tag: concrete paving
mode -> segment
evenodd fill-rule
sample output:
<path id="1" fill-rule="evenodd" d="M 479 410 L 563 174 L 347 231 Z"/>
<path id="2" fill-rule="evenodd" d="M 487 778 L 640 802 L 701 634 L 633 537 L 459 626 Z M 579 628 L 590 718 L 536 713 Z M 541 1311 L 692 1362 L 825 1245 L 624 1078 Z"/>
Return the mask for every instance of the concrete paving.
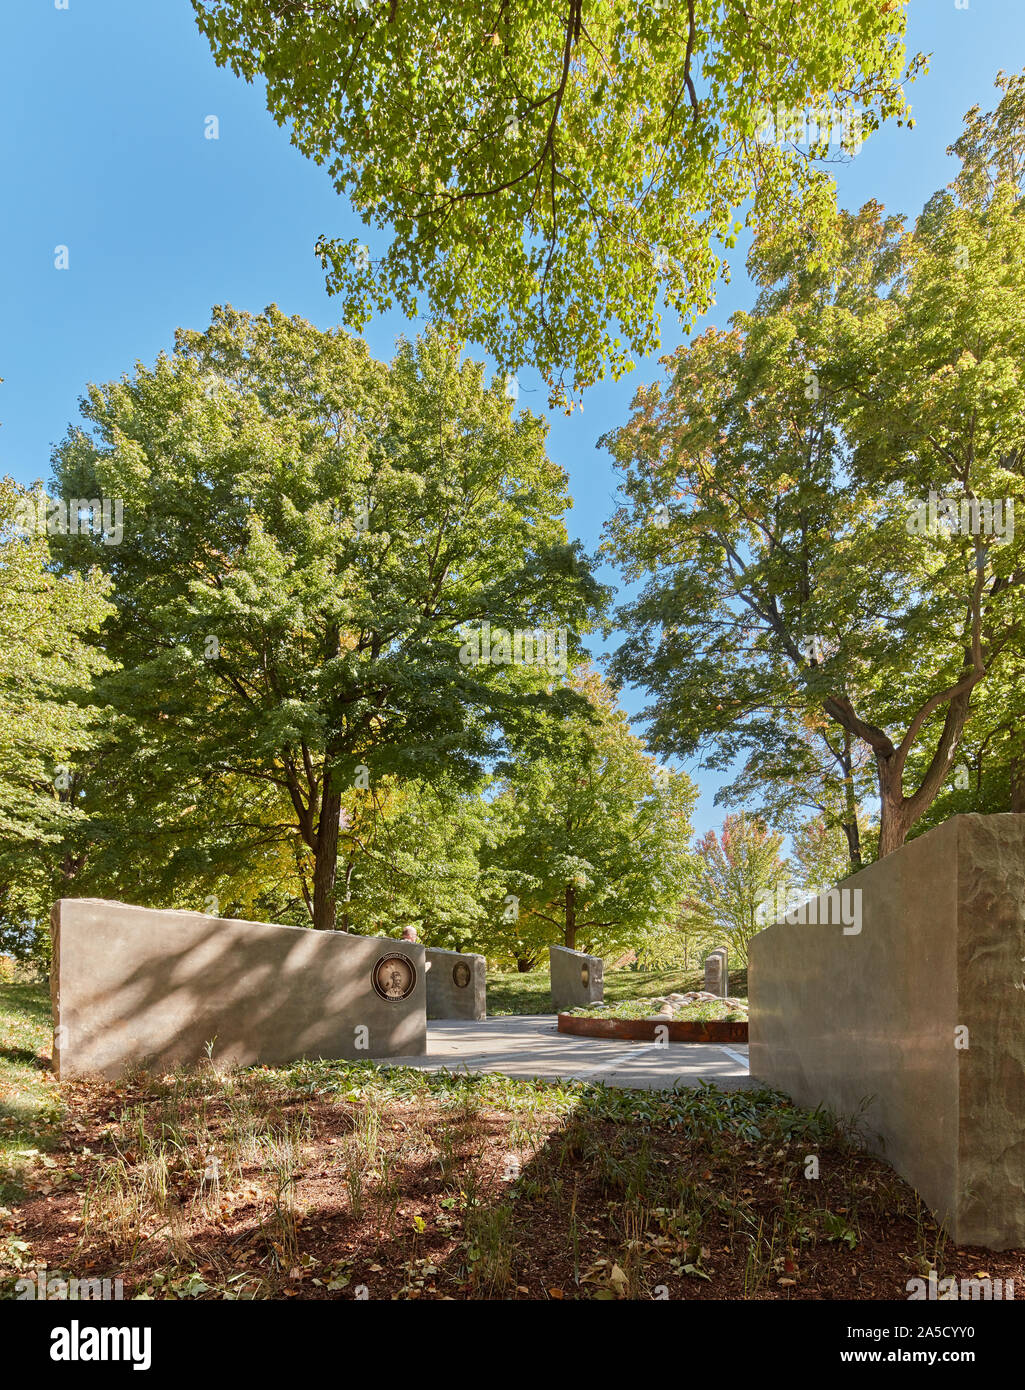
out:
<path id="1" fill-rule="evenodd" d="M 743 1089 L 749 1084 L 747 1044 L 649 1043 L 585 1038 L 558 1033 L 555 1015 L 500 1016 L 475 1023 L 461 1020 L 429 1021 L 426 1056 L 388 1058 L 388 1063 L 437 1071 L 503 1074 L 519 1078 L 578 1079 L 619 1087 L 651 1090 L 696 1085 L 705 1080 L 723 1089 Z"/>

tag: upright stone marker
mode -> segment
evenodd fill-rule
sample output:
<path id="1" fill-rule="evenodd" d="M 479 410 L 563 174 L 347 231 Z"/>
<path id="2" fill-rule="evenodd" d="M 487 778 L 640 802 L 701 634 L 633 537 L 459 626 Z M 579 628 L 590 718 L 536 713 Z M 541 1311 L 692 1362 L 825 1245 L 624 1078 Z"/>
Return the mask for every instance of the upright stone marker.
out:
<path id="1" fill-rule="evenodd" d="M 557 1012 L 577 1007 L 585 1007 L 603 1001 L 603 962 L 601 958 L 589 955 L 560 946 L 550 946 L 550 983 L 552 1003 Z"/>
<path id="2" fill-rule="evenodd" d="M 59 1076 L 98 1074 L 115 1079 L 126 1067 L 140 1065 L 163 1070 L 204 1058 L 211 1043 L 213 1061 L 226 1064 L 282 1064 L 302 1057 L 360 1059 L 423 1054 L 426 1050 L 426 993 L 424 947 L 416 943 L 221 918 L 193 912 L 159 911 L 94 899 L 61 899 L 51 913 L 53 952 L 51 979 L 55 1031 L 54 1062 Z"/>
<path id="3" fill-rule="evenodd" d="M 756 934 L 749 945 L 751 1075 L 809 1107 L 826 1105 L 840 1115 L 857 1116 L 864 1136 L 917 1189 L 957 1245 L 978 1245 L 999 1250 L 1025 1245 L 1025 814 L 955 816 Z"/>
<path id="4" fill-rule="evenodd" d="M 426 952 L 427 986 L 427 1019 L 468 1019 L 479 1021 L 486 1018 L 486 961 L 483 955 L 457 952 L 440 948 L 428 948 Z"/>
<path id="5" fill-rule="evenodd" d="M 709 954 L 705 961 L 704 968 L 704 988 L 705 992 L 714 994 L 719 997 L 726 997 L 728 993 L 728 976 L 726 972 L 726 952 L 724 948 L 718 948 Z"/>

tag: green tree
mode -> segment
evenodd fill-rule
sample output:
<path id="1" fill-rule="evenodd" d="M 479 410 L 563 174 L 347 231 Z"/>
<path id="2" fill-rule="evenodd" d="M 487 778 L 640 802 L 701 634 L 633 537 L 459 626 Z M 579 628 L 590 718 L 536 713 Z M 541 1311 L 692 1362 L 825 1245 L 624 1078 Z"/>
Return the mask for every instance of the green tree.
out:
<path id="1" fill-rule="evenodd" d="M 789 865 L 779 856 L 783 837 L 770 831 L 758 819 L 742 813 L 725 817 L 720 834 L 710 830 L 697 842 L 690 891 L 684 905 L 689 933 L 697 935 L 707 949 L 724 944 L 728 948 L 732 965 L 746 965 L 749 940 L 766 925 L 765 904 L 783 899 L 789 887 Z"/>
<path id="2" fill-rule="evenodd" d="M 754 225 L 820 221 L 833 196 L 822 141 L 803 149 L 790 120 L 832 104 L 848 113 L 847 149 L 857 146 L 854 112 L 865 135 L 890 116 L 906 117 L 901 81 L 916 74 L 921 56 L 905 68 L 904 5 L 835 0 L 780 8 L 776 0 L 667 0 L 641 4 L 634 0 L 520 0 L 514 5 L 461 0 L 446 6 L 357 0 L 343 6 L 290 0 L 192 0 L 198 23 L 217 61 L 248 80 L 265 79 L 268 109 L 299 150 L 326 168 L 366 224 L 391 230 L 392 243 L 376 263 L 358 240 L 322 237 L 317 247 L 332 291 L 342 296 L 345 322 L 360 330 L 373 308 L 397 306 L 411 319 L 427 310 L 461 337 L 485 344 L 507 370 L 535 364 L 560 400 L 566 375 L 578 390 L 659 345 L 659 296 L 689 323 L 710 306 L 723 261 L 745 219 Z M 757 129 L 766 110 L 785 112 L 777 141 L 759 140 Z"/>
<path id="3" fill-rule="evenodd" d="M 1002 812 L 1025 813 L 1025 702 L 1021 693 L 1025 682 L 1025 664 L 1021 652 L 1016 651 L 987 682 L 983 697 L 969 711 L 952 774 L 920 823 L 922 829 L 928 829 L 956 814 L 975 813 L 989 814 Z"/>
<path id="4" fill-rule="evenodd" d="M 616 674 L 653 690 L 653 747 L 682 754 L 711 744 L 720 763 L 762 743 L 779 759 L 795 726 L 826 721 L 869 750 L 874 761 L 881 855 L 901 845 L 950 777 L 972 701 L 1002 684 L 1001 670 L 1020 653 L 1025 612 L 1025 540 L 1009 523 L 1008 504 L 1021 501 L 1025 450 L 1025 318 L 1025 229 L 1017 188 L 1004 182 L 984 207 L 962 203 L 956 190 L 931 199 L 911 234 L 871 204 L 839 221 L 845 253 L 827 274 L 784 235 L 755 248 L 754 265 L 766 286 L 754 313 L 737 315 L 729 332 L 710 330 L 671 359 L 669 388 L 639 392 L 633 420 L 610 441 L 626 473 L 627 497 L 612 523 L 610 547 L 635 577 L 652 576 L 626 617 L 632 635 L 619 653 Z M 960 520 L 933 525 L 937 500 Z M 981 504 L 1000 506 L 986 520 Z"/>
<path id="5" fill-rule="evenodd" d="M 254 833 L 278 841 L 290 834 L 296 868 L 313 859 L 308 909 L 315 927 L 335 926 L 343 799 L 397 782 L 475 786 L 517 722 L 537 707 L 569 708 L 571 692 L 546 693 L 547 672 L 539 666 L 464 661 L 465 629 L 486 622 L 503 629 L 565 628 L 568 653 L 604 598 L 564 527 L 566 475 L 545 456 L 543 422 L 524 412 L 516 417 L 499 381 L 486 386 L 481 366 L 458 358 L 435 334 L 401 346 L 391 367 L 371 360 L 363 344 L 340 331 L 323 332 L 272 307 L 259 318 L 220 308 L 206 333 L 179 331 L 175 351 L 121 381 L 91 388 L 82 409 L 89 428 L 72 430 L 54 457 L 59 490 L 123 500 L 125 536 L 100 557 L 110 576 L 116 613 L 104 627 L 103 648 L 120 667 L 103 686 L 103 696 L 133 731 L 135 749 L 158 787 L 178 786 L 178 814 L 194 814 L 247 786 L 262 800 Z M 66 565 L 78 564 L 82 539 L 68 535 L 61 546 Z M 221 830 L 214 858 L 223 866 L 226 836 Z"/>
<path id="6" fill-rule="evenodd" d="M 79 771 L 83 807 L 90 812 L 74 841 L 79 868 L 75 881 L 77 894 L 113 898 L 145 906 L 202 911 L 223 916 L 305 925 L 310 920 L 302 894 L 302 866 L 297 861 L 298 840 L 289 802 L 271 785 L 254 786 L 252 781 L 216 772 L 205 773 L 133 724 L 128 699 L 119 691 L 110 697 L 124 703 L 118 716 Z"/>
<path id="7" fill-rule="evenodd" d="M 367 934 L 390 934 L 408 924 L 418 926 L 420 939 L 430 945 L 471 949 L 486 916 L 486 895 L 481 882 L 479 854 L 486 827 L 487 806 L 479 791 L 450 788 L 440 784 L 413 783 L 385 788 L 371 798 L 357 792 L 347 794 L 341 836 L 339 908 L 348 927 Z"/>
<path id="8" fill-rule="evenodd" d="M 71 846 L 89 814 L 81 803 L 80 766 L 97 739 L 102 715 L 89 701 L 93 681 L 107 663 L 90 640 L 110 609 L 105 597 L 108 586 L 95 569 L 67 575 L 57 574 L 51 561 L 41 487 L 26 490 L 6 476 L 0 480 L 0 949 L 45 957 L 48 941 L 45 926 L 50 902 L 74 880 L 78 866 Z"/>
<path id="9" fill-rule="evenodd" d="M 734 806 L 757 802 L 759 814 L 771 827 L 793 835 L 805 824 L 809 813 L 831 833 L 839 831 L 846 846 L 849 873 L 859 870 L 872 855 L 873 832 L 867 808 L 875 789 L 874 764 L 870 750 L 846 729 L 839 728 L 823 714 L 808 714 L 784 727 L 777 716 L 769 715 L 751 721 L 762 725 L 763 736 L 753 740 L 741 772 L 717 794 L 715 801 Z"/>
<path id="10" fill-rule="evenodd" d="M 798 827 L 793 835 L 790 862 L 796 888 L 806 895 L 818 894 L 831 888 L 852 872 L 846 841 L 842 835 L 821 816 L 808 820 Z"/>
<path id="11" fill-rule="evenodd" d="M 495 823 L 493 855 L 484 864 L 499 873 L 507 889 L 494 927 L 498 940 L 519 959 L 535 959 L 550 943 L 604 954 L 642 944 L 645 937 L 675 913 L 685 881 L 695 788 L 686 775 L 658 767 L 631 728 L 610 687 L 594 673 L 583 669 L 570 678 L 571 687 L 585 695 L 590 710 L 560 721 L 548 721 L 539 738 L 520 749 L 491 808 Z"/>

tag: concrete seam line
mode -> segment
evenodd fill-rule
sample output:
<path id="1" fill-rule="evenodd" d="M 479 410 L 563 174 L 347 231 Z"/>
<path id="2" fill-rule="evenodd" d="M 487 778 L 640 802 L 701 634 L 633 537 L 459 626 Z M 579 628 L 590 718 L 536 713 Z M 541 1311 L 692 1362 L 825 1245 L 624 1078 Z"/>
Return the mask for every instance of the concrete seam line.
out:
<path id="1" fill-rule="evenodd" d="M 749 1070 L 749 1059 L 733 1051 L 728 1047 L 724 1045 L 719 1045 L 721 1051 L 737 1062 L 745 1068 Z"/>

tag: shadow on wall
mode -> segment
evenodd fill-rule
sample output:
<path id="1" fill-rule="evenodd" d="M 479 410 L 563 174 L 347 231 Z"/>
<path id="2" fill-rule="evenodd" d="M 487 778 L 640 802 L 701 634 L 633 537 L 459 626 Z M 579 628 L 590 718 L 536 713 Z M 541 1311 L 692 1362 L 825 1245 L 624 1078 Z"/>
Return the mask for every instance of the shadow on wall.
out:
<path id="1" fill-rule="evenodd" d="M 424 947 L 414 943 L 211 917 L 205 914 L 145 909 L 100 900 L 64 899 L 53 909 L 54 961 L 51 978 L 56 1036 L 54 1058 L 60 1076 L 96 1072 L 112 1077 L 134 1063 L 160 1070 L 209 1055 L 220 1063 L 277 1065 L 300 1057 L 361 1059 L 422 1054 L 426 1048 Z"/>

